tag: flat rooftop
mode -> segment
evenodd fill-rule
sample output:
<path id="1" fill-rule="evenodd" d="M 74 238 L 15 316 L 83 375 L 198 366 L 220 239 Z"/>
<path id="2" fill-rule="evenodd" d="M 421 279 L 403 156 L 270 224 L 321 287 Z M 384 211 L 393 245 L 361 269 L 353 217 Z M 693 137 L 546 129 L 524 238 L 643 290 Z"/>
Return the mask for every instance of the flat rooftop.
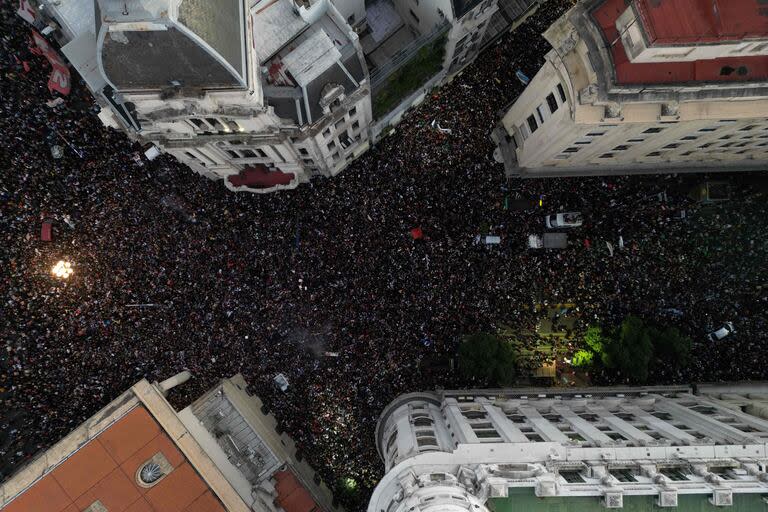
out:
<path id="1" fill-rule="evenodd" d="M 592 512 L 609 510 L 602 506 L 599 497 L 554 497 L 540 498 L 536 497 L 532 488 L 510 488 L 508 498 L 491 498 L 487 504 L 489 509 L 493 512 Z M 709 503 L 708 499 L 711 494 L 688 495 L 678 494 L 678 508 L 662 509 L 655 505 L 656 496 L 623 496 L 623 510 L 634 512 L 658 512 L 662 510 L 673 510 L 677 512 L 713 512 L 726 510 L 730 512 L 764 512 L 768 509 L 768 505 L 763 500 L 764 495 L 756 494 L 741 494 L 733 493 L 733 507 L 717 507 Z"/>
<path id="2" fill-rule="evenodd" d="M 636 4 L 651 45 L 710 43 L 722 41 L 737 41 L 745 39 L 768 38 L 768 10 L 765 3 L 758 0 L 637 0 Z"/>
<path id="3" fill-rule="evenodd" d="M 733 57 L 685 62 L 653 63 L 633 63 L 629 61 L 615 24 L 616 20 L 626 9 L 625 0 L 606 0 L 593 9 L 591 14 L 596 24 L 600 27 L 605 44 L 611 54 L 615 71 L 616 83 L 620 85 L 657 85 L 683 83 L 739 82 L 768 81 L 768 56 L 762 55 L 747 57 Z M 679 3 L 699 3 L 698 0 L 650 0 L 653 4 Z M 732 0 L 733 3 L 757 5 L 757 0 Z M 768 30 L 768 17 L 753 15 L 763 23 L 764 30 Z M 717 4 L 724 4 L 722 0 Z"/>
<path id="4" fill-rule="evenodd" d="M 294 11 L 290 1 L 284 0 L 261 0 L 252 7 L 251 12 L 253 19 L 253 39 L 257 56 L 262 64 L 269 59 L 285 45 L 310 26 Z"/>

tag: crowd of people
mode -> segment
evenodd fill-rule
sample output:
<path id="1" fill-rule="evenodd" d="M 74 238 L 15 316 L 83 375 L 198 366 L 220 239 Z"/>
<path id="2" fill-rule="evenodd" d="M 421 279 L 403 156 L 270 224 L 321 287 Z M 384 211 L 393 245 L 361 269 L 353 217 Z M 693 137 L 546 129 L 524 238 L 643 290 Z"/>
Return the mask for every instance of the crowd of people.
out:
<path id="1" fill-rule="evenodd" d="M 738 200 L 704 208 L 687 196 L 688 188 L 704 178 L 671 176 L 506 180 L 503 167 L 493 161 L 490 134 L 500 111 L 524 90 L 515 70 L 534 76 L 549 48 L 540 33 L 568 7 L 568 0 L 550 0 L 521 26 L 483 54 L 452 83 L 434 92 L 387 137 L 340 175 L 271 195 L 234 194 L 164 155 L 150 163 L 133 157 L 141 150 L 121 133 L 104 127 L 95 116 L 87 90 L 78 82 L 61 105 L 49 106 L 48 64 L 29 52 L 28 29 L 6 1 L 1 9 L 0 74 L 0 262 L 3 272 L 0 323 L 0 479 L 63 436 L 140 379 L 161 380 L 187 368 L 195 378 L 172 391 L 172 402 L 181 407 L 199 396 L 219 379 L 241 372 L 310 461 L 331 485 L 350 477 L 359 487 L 347 507 L 362 509 L 383 468 L 376 454 L 373 434 L 378 414 L 400 392 L 467 385 L 446 364 L 464 334 L 507 326 L 534 332 L 542 314 L 536 304 L 575 303 L 581 323 L 617 323 L 629 312 L 682 329 L 696 341 L 693 364 L 683 369 L 652 368 L 654 383 L 765 378 L 768 361 L 764 264 L 766 255 L 765 199 L 758 175 L 725 176 Z M 543 214 L 581 210 L 586 224 L 571 233 L 571 246 L 561 251 L 529 250 L 527 236 L 544 231 Z M 721 345 L 704 342 L 704 333 L 724 321 L 733 321 L 738 332 Z M 59 260 L 72 261 L 74 273 L 67 281 L 53 278 L 49 269 Z M 476 234 L 499 235 L 502 243 L 493 247 L 475 244 Z M 53 220 L 53 242 L 40 241 L 41 221 Z M 273 386 L 276 373 L 285 374 L 290 386 L 285 393 Z M 505 208 L 515 197 L 532 200 L 529 209 Z M 64 149 L 61 159 L 51 157 L 51 137 Z M 597 382 L 615 382 L 621 376 L 596 374 Z M 420 227 L 425 237 L 415 241 L 409 231 Z M 434 119 L 451 133 L 431 128 Z"/>

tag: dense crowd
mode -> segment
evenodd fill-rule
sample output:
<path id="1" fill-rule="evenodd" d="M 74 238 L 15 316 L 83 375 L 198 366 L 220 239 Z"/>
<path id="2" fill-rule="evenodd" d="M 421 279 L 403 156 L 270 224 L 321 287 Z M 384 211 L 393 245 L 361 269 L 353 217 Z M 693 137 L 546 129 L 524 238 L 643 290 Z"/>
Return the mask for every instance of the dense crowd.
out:
<path id="1" fill-rule="evenodd" d="M 383 470 L 372 440 L 377 414 L 400 392 L 466 385 L 446 364 L 464 334 L 505 325 L 532 332 L 542 317 L 535 304 L 576 303 L 580 328 L 592 322 L 617 323 L 628 312 L 681 328 L 695 339 L 694 363 L 684 370 L 652 369 L 654 383 L 765 378 L 767 364 L 765 278 L 766 244 L 765 199 L 758 174 L 726 178 L 738 200 L 704 208 L 688 197 L 688 190 L 704 178 L 665 176 L 527 180 L 505 180 L 502 166 L 493 161 L 490 134 L 501 110 L 523 91 L 515 70 L 533 77 L 549 47 L 539 34 L 566 9 L 568 1 L 551 0 L 511 35 L 485 52 L 453 82 L 433 94 L 386 138 L 340 175 L 272 195 L 234 194 L 163 155 L 151 163 L 134 158 L 140 148 L 120 133 L 103 127 L 92 111 L 92 101 L 80 82 L 59 106 L 49 106 L 48 64 L 28 51 L 28 30 L 5 1 L 1 11 L 0 70 L 0 264 L 2 268 L 0 330 L 0 478 L 57 440 L 141 378 L 160 380 L 188 368 L 195 378 L 172 392 L 175 405 L 186 405 L 221 378 L 241 372 L 329 483 L 352 477 L 360 489 L 348 505 L 361 508 Z M 544 213 L 581 210 L 586 225 L 571 232 L 571 245 L 563 251 L 528 250 L 527 235 L 544 232 Z M 703 334 L 723 321 L 733 321 L 738 332 L 722 344 L 707 344 Z M 74 274 L 66 281 L 51 278 L 50 267 L 61 258 L 74 262 Z M 39 236 L 42 219 L 54 220 L 54 241 L 42 242 Z M 477 234 L 499 235 L 503 242 L 494 248 L 473 243 Z M 282 372 L 291 383 L 287 392 L 278 391 L 271 380 Z M 514 198 L 532 200 L 529 209 L 505 208 Z M 63 147 L 62 159 L 51 158 L 52 140 Z M 611 383 L 621 376 L 597 374 L 596 382 Z M 408 232 L 420 226 L 425 238 L 415 241 Z M 451 134 L 431 128 L 434 119 Z"/>

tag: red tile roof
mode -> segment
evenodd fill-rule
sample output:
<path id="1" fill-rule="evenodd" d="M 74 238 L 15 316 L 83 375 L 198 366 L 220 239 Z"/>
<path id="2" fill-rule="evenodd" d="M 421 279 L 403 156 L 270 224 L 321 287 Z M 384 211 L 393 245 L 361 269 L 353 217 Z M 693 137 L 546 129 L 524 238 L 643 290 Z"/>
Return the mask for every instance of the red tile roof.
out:
<path id="1" fill-rule="evenodd" d="M 651 44 L 708 43 L 723 41 L 736 41 L 748 38 L 768 38 L 768 14 L 765 4 L 760 5 L 760 0 L 637 0 L 636 4 Z"/>
<path id="2" fill-rule="evenodd" d="M 666 84 L 692 82 L 736 82 L 768 80 L 768 56 L 735 57 L 687 62 L 652 63 L 630 63 L 615 25 L 616 18 L 626 9 L 625 0 L 606 0 L 592 12 L 593 18 L 602 30 L 605 42 L 614 46 L 610 49 L 615 70 L 616 81 L 619 85 L 640 84 Z M 736 3 L 754 1 L 752 0 L 729 0 Z M 650 0 L 654 3 L 663 3 L 668 0 Z M 768 24 L 768 18 L 763 16 L 763 23 Z"/>
<path id="3" fill-rule="evenodd" d="M 291 471 L 280 471 L 275 474 L 277 495 L 277 504 L 286 512 L 308 512 L 319 511 L 320 507 L 315 502 L 310 494 L 298 480 Z"/>
<path id="4" fill-rule="evenodd" d="M 98 500 L 111 512 L 225 512 L 224 508 L 167 435 L 141 405 L 121 418 L 94 439 L 85 444 L 55 469 L 42 478 L 3 509 L 3 512 L 80 512 Z M 139 486 L 135 479 L 139 466 L 160 451 L 175 469 L 150 489 Z"/>

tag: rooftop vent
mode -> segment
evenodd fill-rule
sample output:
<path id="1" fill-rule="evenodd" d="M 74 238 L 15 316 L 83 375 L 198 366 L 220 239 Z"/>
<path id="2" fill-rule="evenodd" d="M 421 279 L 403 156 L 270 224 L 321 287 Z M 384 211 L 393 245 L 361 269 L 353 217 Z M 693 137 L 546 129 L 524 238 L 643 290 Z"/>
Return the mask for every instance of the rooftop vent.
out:
<path id="1" fill-rule="evenodd" d="M 153 462 L 149 462 L 142 467 L 139 476 L 142 482 L 148 485 L 152 484 L 159 480 L 163 476 L 163 472 L 159 464 Z"/>

